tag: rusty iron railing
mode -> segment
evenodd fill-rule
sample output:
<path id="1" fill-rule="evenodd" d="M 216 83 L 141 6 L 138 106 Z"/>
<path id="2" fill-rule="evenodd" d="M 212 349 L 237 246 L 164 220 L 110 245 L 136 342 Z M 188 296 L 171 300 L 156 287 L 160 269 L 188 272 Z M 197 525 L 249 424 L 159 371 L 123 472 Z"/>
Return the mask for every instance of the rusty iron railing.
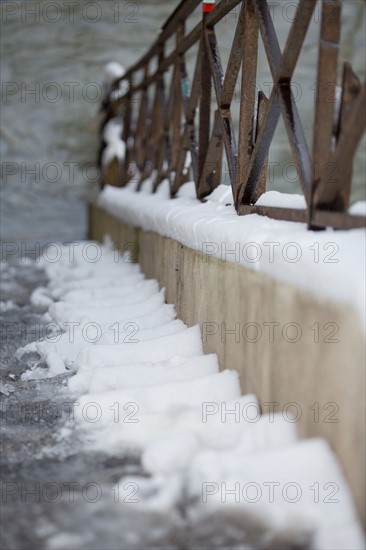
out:
<path id="1" fill-rule="evenodd" d="M 140 184 L 148 176 L 154 175 L 154 192 L 165 177 L 169 179 L 172 198 L 187 179 L 186 156 L 191 155 L 191 175 L 195 182 L 197 197 L 202 200 L 220 184 L 223 149 L 225 150 L 236 211 L 240 215 L 255 213 L 278 219 L 306 222 L 313 229 L 327 227 L 345 229 L 365 226 L 365 217 L 348 214 L 352 178 L 353 158 L 365 130 L 366 90 L 348 63 L 344 63 L 341 100 L 337 124 L 334 124 L 342 5 L 341 0 L 299 0 L 296 14 L 283 51 L 281 51 L 267 0 L 226 0 L 216 1 L 184 0 L 178 6 L 163 27 L 156 41 L 147 53 L 118 80 L 113 83 L 107 104 L 107 118 L 123 116 L 123 139 L 127 145 L 125 160 L 119 168 L 117 185 L 124 186 L 131 176 L 130 167 L 137 166 Z M 284 122 L 307 208 L 299 209 L 261 206 L 256 203 L 265 190 L 269 149 L 281 115 Z M 292 79 L 317 2 L 321 2 L 321 17 L 312 152 L 310 152 L 291 87 Z M 240 12 L 226 69 L 222 66 L 215 25 L 238 5 Z M 272 93 L 268 98 L 261 92 L 257 93 L 256 82 L 259 35 L 261 36 L 274 83 Z M 234 91 L 242 67 L 239 130 L 236 136 L 231 114 Z M 191 89 L 189 84 L 185 56 L 195 44 L 199 46 Z M 203 19 L 189 33 L 185 32 L 187 20 L 202 3 Z M 126 93 L 120 98 L 115 93 L 122 81 L 127 83 Z M 166 54 L 167 41 L 175 36 L 174 50 Z M 217 109 L 211 114 L 212 89 L 215 94 Z M 173 71 L 169 89 L 165 78 L 168 70 Z"/>

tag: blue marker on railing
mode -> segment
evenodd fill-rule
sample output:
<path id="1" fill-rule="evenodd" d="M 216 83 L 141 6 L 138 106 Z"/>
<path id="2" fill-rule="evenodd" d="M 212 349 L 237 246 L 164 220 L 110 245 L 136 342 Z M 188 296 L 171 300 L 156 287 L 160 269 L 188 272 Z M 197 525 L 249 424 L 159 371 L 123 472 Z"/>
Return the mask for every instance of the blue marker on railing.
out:
<path id="1" fill-rule="evenodd" d="M 191 89 L 190 84 L 188 77 L 186 77 L 181 80 L 181 88 L 182 94 L 184 98 L 189 98 Z"/>

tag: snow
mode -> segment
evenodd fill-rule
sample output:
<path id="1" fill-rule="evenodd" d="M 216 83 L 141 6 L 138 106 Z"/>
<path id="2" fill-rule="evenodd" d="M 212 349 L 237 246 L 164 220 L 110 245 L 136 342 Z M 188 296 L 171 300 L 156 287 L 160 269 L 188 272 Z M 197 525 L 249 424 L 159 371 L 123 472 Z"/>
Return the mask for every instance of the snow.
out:
<path id="1" fill-rule="evenodd" d="M 134 344 L 138 341 L 150 340 L 158 337 L 176 333 L 186 328 L 186 325 L 179 320 L 174 320 L 156 327 L 143 330 L 138 330 L 134 324 L 128 322 L 124 322 L 108 326 L 91 324 L 87 324 L 80 328 L 72 327 L 76 329 L 65 332 L 61 332 L 61 327 L 56 331 L 45 339 L 27 345 L 16 352 L 19 359 L 26 353 L 31 352 L 37 352 L 44 361 L 48 362 L 47 358 L 51 352 L 57 353 L 60 359 L 64 361 L 65 366 L 72 368 L 74 362 L 82 348 L 87 348 L 93 346 L 97 343 L 104 344 L 111 344 L 124 342 Z"/>
<path id="2" fill-rule="evenodd" d="M 117 89 L 111 90 L 112 85 L 116 79 L 121 79 L 125 75 L 126 71 L 124 67 L 117 62 L 110 62 L 105 65 L 104 70 L 104 95 L 106 100 L 108 95 L 110 100 L 116 100 L 124 95 L 128 90 L 129 86 L 127 80 L 121 80 Z"/>
<path id="3" fill-rule="evenodd" d="M 30 299 L 31 304 L 37 307 L 43 307 L 48 308 L 53 302 L 52 298 L 49 295 L 48 289 L 41 287 L 39 287 L 32 292 Z"/>
<path id="4" fill-rule="evenodd" d="M 276 446 L 280 447 L 297 441 L 296 426 L 284 419 L 282 415 L 276 414 L 272 416 L 257 414 L 257 419 L 254 423 L 252 414 L 243 414 L 239 419 L 230 413 L 225 416 L 218 414 L 207 417 L 207 423 L 203 420 L 205 416 L 204 412 L 206 403 L 214 403 L 205 399 L 198 407 L 186 406 L 172 407 L 166 412 L 144 412 L 134 407 L 134 415 L 126 419 L 127 415 L 120 407 L 118 411 L 118 423 L 103 426 L 99 423 L 92 424 L 85 414 L 89 408 L 84 409 L 84 418 L 78 418 L 78 425 L 89 435 L 93 448 L 100 451 L 107 449 L 109 453 L 115 456 L 123 456 L 128 449 L 143 450 L 142 460 L 148 472 L 154 474 L 175 470 L 175 459 L 176 453 L 174 442 L 177 438 L 193 438 L 197 443 L 196 452 L 204 449 L 225 450 L 239 449 L 243 453 L 265 450 Z M 221 403 L 229 410 L 260 410 L 255 396 L 246 395 Z M 172 442 L 169 452 L 159 454 L 158 450 L 161 443 L 164 449 L 168 441 Z M 152 452 L 153 462 L 149 460 Z"/>
<path id="5" fill-rule="evenodd" d="M 120 365 L 116 367 L 108 366 L 90 369 L 78 373 L 69 380 L 68 386 L 71 391 L 77 394 L 94 393 L 98 393 L 108 391 L 115 389 L 124 389 L 128 388 L 150 386 L 202 377 L 217 373 L 219 369 L 217 358 L 215 354 L 203 356 L 193 356 L 189 358 L 177 357 L 163 361 L 138 363 L 129 365 Z"/>
<path id="6" fill-rule="evenodd" d="M 124 67 L 117 62 L 110 62 L 105 65 L 104 70 L 104 80 L 107 81 L 110 85 L 116 79 L 123 77 L 125 73 L 126 72 Z"/>
<path id="7" fill-rule="evenodd" d="M 84 318 L 99 324 L 111 324 L 124 321 L 134 322 L 138 325 L 139 329 L 152 327 L 161 324 L 163 318 L 167 321 L 174 319 L 175 315 L 170 305 L 164 304 L 164 293 L 159 293 L 146 300 L 137 303 L 118 306 L 109 305 L 104 308 L 84 307 L 77 310 L 73 309 L 68 309 L 62 302 L 51 304 L 49 311 L 51 317 L 58 323 L 65 326 L 72 323 L 76 323 L 80 324 Z M 154 322 L 154 315 L 158 316 Z"/>
<path id="8" fill-rule="evenodd" d="M 106 145 L 102 153 L 101 163 L 104 170 L 105 170 L 113 159 L 117 159 L 120 161 L 124 159 L 126 150 L 126 144 L 122 139 L 123 125 L 122 118 L 116 117 L 108 120 L 103 129 L 103 138 L 106 144 Z M 114 81 L 123 77 L 126 71 L 123 66 L 116 62 L 110 62 L 105 66 L 104 71 L 105 75 L 104 82 L 104 89 L 105 101 L 109 95 L 109 100 L 116 100 L 124 95 L 127 91 L 129 86 L 127 80 L 121 80 L 117 88 L 113 90 L 111 88 Z"/>
<path id="9" fill-rule="evenodd" d="M 56 322 L 61 323 L 79 322 L 84 317 L 91 318 L 95 321 L 101 323 L 107 323 L 111 321 L 119 321 L 144 316 L 154 311 L 165 304 L 165 289 L 145 299 L 140 300 L 127 304 L 122 299 L 120 303 L 115 300 L 109 300 L 105 299 L 105 305 L 101 309 L 99 304 L 93 304 L 79 307 L 75 307 L 71 304 L 66 302 L 61 302 L 53 303 L 49 309 L 49 313 Z"/>
<path id="10" fill-rule="evenodd" d="M 189 467 L 195 455 L 200 456 L 204 449 L 211 449 L 212 453 L 221 460 L 227 456 L 231 458 L 234 451 L 236 456 L 256 452 L 265 451 L 270 448 L 280 448 L 295 443 L 297 439 L 296 429 L 293 424 L 285 421 L 282 415 L 276 414 L 273 418 L 273 422 L 269 423 L 269 417 L 263 416 L 254 423 L 248 421 L 227 423 L 222 432 L 231 432 L 231 440 L 230 445 L 228 438 L 220 439 L 220 426 L 223 422 L 210 422 L 206 427 L 202 422 L 196 423 L 194 431 L 193 426 L 185 432 L 172 433 L 147 444 L 144 451 L 142 459 L 146 471 L 152 474 L 165 474 Z M 181 456 L 178 464 L 177 460 L 181 446 L 180 441 L 186 441 L 187 447 L 191 449 L 189 455 L 185 459 Z M 248 403 L 254 403 L 253 396 L 245 396 L 244 400 Z M 213 429 L 213 434 L 207 439 L 206 432 Z"/>
<path id="11" fill-rule="evenodd" d="M 349 210 L 349 213 L 353 215 L 366 216 L 366 201 L 359 201 L 351 206 Z"/>
<path id="12" fill-rule="evenodd" d="M 189 433 L 185 435 L 173 435 L 171 438 L 159 439 L 148 446 L 143 454 L 142 463 L 147 473 L 154 474 L 173 474 L 177 472 L 184 472 L 187 468 L 200 447 L 200 443 L 197 437 L 193 434 Z"/>
<path id="13" fill-rule="evenodd" d="M 66 372 L 66 368 L 65 364 L 62 360 L 57 352 L 51 351 L 45 358 L 46 363 L 49 367 L 49 371 L 48 376 L 51 377 L 56 376 L 60 374 L 64 374 Z"/>
<path id="14" fill-rule="evenodd" d="M 315 538 L 313 548 L 328 548 L 337 549 L 352 548 L 363 549 L 364 538 L 360 527 L 355 527 L 355 514 L 350 493 L 345 482 L 343 474 L 329 446 L 324 440 L 314 439 L 296 443 L 283 449 L 269 449 L 264 453 L 248 454 L 233 452 L 204 451 L 193 460 L 187 475 L 187 490 L 190 497 L 205 495 L 201 502 L 193 512 L 197 514 L 207 514 L 221 508 L 241 508 L 241 512 L 256 516 L 275 526 L 286 523 L 288 529 L 293 521 L 302 521 L 299 511 L 307 517 L 314 527 Z M 219 487 L 224 482 L 231 490 L 237 482 L 239 489 L 237 503 L 234 496 L 228 494 L 226 502 L 223 501 L 223 494 Z M 254 489 L 251 493 L 244 491 L 246 484 L 251 484 Z M 268 484 L 275 484 L 273 494 L 269 490 Z M 202 480 L 208 484 L 202 490 Z M 257 489 L 260 496 L 257 501 Z"/>
<path id="15" fill-rule="evenodd" d="M 111 345 L 96 345 L 91 348 L 85 348 L 80 351 L 75 361 L 75 368 L 78 370 L 86 370 L 92 368 L 96 368 L 104 365 L 115 366 L 145 362 L 149 360 L 153 362 L 163 361 L 175 356 L 188 357 L 203 354 L 203 350 L 199 325 L 183 330 L 176 334 L 172 334 L 149 340 L 132 343 L 126 343 Z M 138 339 L 138 332 L 136 336 Z"/>
<path id="16" fill-rule="evenodd" d="M 105 187 L 99 196 L 98 205 L 126 223 L 174 239 L 188 247 L 223 260 L 244 265 L 249 269 L 268 274 L 279 280 L 336 302 L 348 304 L 355 308 L 365 324 L 365 231 L 361 229 L 342 231 L 327 230 L 320 232 L 307 231 L 306 224 L 276 220 L 257 215 L 237 216 L 232 201 L 231 191 L 224 185 L 219 186 L 203 204 L 195 198 L 193 181 L 183 186 L 174 200 L 170 200 L 167 188 L 163 192 L 150 195 L 133 192 L 133 185 L 122 188 Z M 303 199 L 297 195 L 285 195 L 271 191 L 262 195 L 259 204 L 277 206 L 279 202 L 286 207 L 303 208 Z M 359 213 L 365 207 L 361 205 L 353 205 L 351 213 Z"/>
<path id="17" fill-rule="evenodd" d="M 204 354 L 199 326 L 188 327 L 176 317 L 174 306 L 165 303 L 164 289 L 159 291 L 157 282 L 145 280 L 138 265 L 129 264 L 106 242 L 97 263 L 91 265 L 85 254 L 85 247 L 96 243 L 83 243 L 70 260 L 70 248 L 61 247 L 58 264 L 42 264 L 49 277 L 48 286 L 34 290 L 32 301 L 37 305 L 49 308 L 43 318 L 55 329 L 50 336 L 17 350 L 17 358 L 30 351 L 40 354 L 40 361 L 22 375 L 23 381 L 66 375 L 64 391 L 74 403 L 73 414 L 62 428 L 59 437 L 64 438 L 75 434 L 89 452 L 100 452 L 112 457 L 123 457 L 131 451 L 139 453 L 146 477 L 124 477 L 115 487 L 131 482 L 138 488 L 136 504 L 143 511 L 170 514 L 184 503 L 186 518 L 191 529 L 201 532 L 213 525 L 236 537 L 243 548 L 307 547 L 311 550 L 362 549 L 365 543 L 353 502 L 341 469 L 327 443 L 322 439 L 298 440 L 296 424 L 281 414 L 267 415 L 261 413 L 260 405 L 255 395 L 242 395 L 237 371 L 220 370 L 217 355 Z M 224 204 L 228 199 L 226 190 L 220 189 L 208 202 Z M 8 395 L 13 388 L 8 383 L 0 390 Z M 192 190 L 189 183 L 182 192 L 186 198 Z"/>
<path id="18" fill-rule="evenodd" d="M 115 286 L 111 288 L 98 288 L 86 290 L 76 290 L 68 292 L 62 296 L 62 301 L 77 304 L 92 302 L 95 304 L 97 300 L 102 300 L 110 298 L 119 299 L 120 297 L 124 297 L 136 299 L 136 295 L 141 299 L 158 292 L 159 288 L 157 281 L 153 280 L 145 280 L 134 285 Z"/>
<path id="19" fill-rule="evenodd" d="M 143 274 L 134 274 L 124 275 L 120 281 L 107 273 L 103 278 L 92 278 L 69 281 L 58 281 L 51 285 L 50 286 L 50 293 L 51 297 L 57 299 L 68 292 L 75 290 L 90 290 L 108 287 L 120 287 L 121 285 L 128 286 L 142 282 L 144 278 Z"/>
<path id="20" fill-rule="evenodd" d="M 102 157 L 102 166 L 105 167 L 116 157 L 117 159 L 122 160 L 125 156 L 126 147 L 125 143 L 121 138 L 122 134 L 123 126 L 121 121 L 117 119 L 111 119 L 106 125 L 103 132 L 103 137 L 106 143 L 106 146 L 103 152 Z"/>
<path id="21" fill-rule="evenodd" d="M 62 304 L 64 311 L 70 311 L 79 309 L 84 307 L 95 308 L 111 306 L 117 306 L 134 305 L 154 296 L 155 298 L 160 294 L 160 299 L 164 299 L 164 293 L 159 293 L 159 290 L 153 291 L 151 289 L 156 286 L 155 281 L 151 281 L 152 285 L 141 287 L 139 291 L 127 293 L 125 288 L 117 289 L 114 296 L 111 295 L 112 289 L 102 289 L 106 291 L 109 290 L 110 296 L 106 293 L 99 298 L 94 292 L 94 297 L 80 301 L 74 298 L 70 299 L 68 292 L 62 299 L 62 302 L 57 303 L 56 306 Z M 88 294 L 93 296 L 93 290 Z M 127 291 L 131 288 L 129 285 Z"/>
<path id="22" fill-rule="evenodd" d="M 4 301 L 0 301 L 0 313 L 4 313 L 13 309 L 15 309 L 17 308 L 17 304 L 12 300 L 6 300 Z"/>
<path id="23" fill-rule="evenodd" d="M 161 384 L 156 386 L 144 387 L 135 387 L 124 390 L 107 391 L 96 394 L 89 394 L 81 396 L 78 401 L 79 405 L 75 412 L 75 419 L 87 428 L 92 427 L 93 423 L 86 412 L 90 403 L 98 416 L 98 429 L 103 424 L 111 425 L 116 420 L 116 414 L 115 405 L 118 404 L 126 410 L 126 404 L 132 404 L 138 413 L 170 411 L 167 410 L 182 407 L 199 407 L 206 399 L 210 402 L 232 401 L 240 396 L 240 387 L 237 372 L 225 370 L 219 373 L 201 378 Z"/>
<path id="24" fill-rule="evenodd" d="M 306 209 L 306 204 L 305 198 L 303 195 L 293 194 L 293 195 L 281 193 L 276 191 L 268 191 L 261 196 L 255 204 L 259 206 L 276 207 L 290 208 L 299 209 Z"/>
<path id="25" fill-rule="evenodd" d="M 6 396 L 8 396 L 15 392 L 16 390 L 16 388 L 12 385 L 8 383 L 0 382 L 0 394 L 2 394 Z"/>

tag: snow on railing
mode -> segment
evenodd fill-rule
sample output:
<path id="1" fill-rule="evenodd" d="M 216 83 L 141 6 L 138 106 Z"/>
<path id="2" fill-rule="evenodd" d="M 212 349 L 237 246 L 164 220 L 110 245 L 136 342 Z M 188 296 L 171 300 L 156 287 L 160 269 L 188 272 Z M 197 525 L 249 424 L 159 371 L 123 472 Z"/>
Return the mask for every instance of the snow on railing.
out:
<path id="1" fill-rule="evenodd" d="M 163 26 L 157 39 L 147 53 L 125 73 L 117 76 L 110 86 L 103 104 L 104 119 L 102 129 L 107 125 L 107 135 L 111 134 L 111 119 L 120 117 L 124 121 L 119 143 L 114 147 L 107 141 L 107 150 L 102 182 L 123 187 L 135 175 L 139 179 L 138 191 L 145 178 L 154 176 L 153 193 L 166 177 L 170 182 L 171 197 L 175 196 L 182 184 L 193 178 L 198 199 L 204 200 L 220 183 L 223 150 L 226 155 L 235 207 L 239 215 L 255 213 L 278 219 L 307 222 L 310 229 L 329 227 L 344 229 L 366 226 L 366 217 L 349 213 L 353 160 L 365 130 L 366 108 L 366 84 L 361 84 L 350 63 L 344 62 L 342 85 L 337 87 L 342 2 L 338 0 L 321 0 L 321 17 L 312 154 L 309 150 L 297 105 L 291 88 L 293 76 L 318 0 L 299 0 L 296 14 L 283 51 L 280 47 L 267 0 L 222 0 L 216 3 L 212 0 L 183 0 Z M 265 191 L 269 148 L 282 115 L 305 201 L 305 209 L 298 209 L 258 204 L 258 200 Z M 226 69 L 222 65 L 215 25 L 238 6 L 240 12 Z M 259 35 L 262 39 L 274 83 L 269 99 L 256 88 Z M 238 136 L 233 125 L 231 106 L 241 68 L 240 118 Z M 185 32 L 186 22 L 200 4 L 204 6 L 202 20 L 189 33 Z M 197 43 L 198 49 L 194 74 L 189 78 L 185 55 Z M 175 49 L 167 54 L 167 41 L 176 35 Z M 211 112 L 212 88 L 217 102 L 216 112 Z M 340 109 L 336 112 L 336 99 L 340 94 Z M 168 90 L 167 85 L 169 70 L 172 74 Z"/>

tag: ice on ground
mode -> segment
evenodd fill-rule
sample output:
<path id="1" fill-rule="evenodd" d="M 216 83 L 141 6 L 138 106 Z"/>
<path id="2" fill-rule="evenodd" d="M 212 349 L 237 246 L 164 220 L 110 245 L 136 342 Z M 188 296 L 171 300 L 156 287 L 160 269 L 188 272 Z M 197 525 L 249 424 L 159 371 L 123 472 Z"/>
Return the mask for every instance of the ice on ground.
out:
<path id="1" fill-rule="evenodd" d="M 132 364 L 147 361 L 157 362 L 167 360 L 176 356 L 187 357 L 198 355 L 203 355 L 203 350 L 199 325 L 189 328 L 178 333 L 160 337 L 151 340 L 138 342 L 132 345 L 127 343 L 112 345 L 100 345 L 96 344 L 93 348 L 86 348 L 82 350 L 77 357 L 75 363 L 75 368 L 80 371 L 104 366 L 115 366 Z"/>
<path id="2" fill-rule="evenodd" d="M 116 367 L 111 367 L 107 366 L 99 368 L 86 370 L 78 373 L 71 378 L 68 383 L 69 390 L 76 394 L 97 393 L 119 389 L 124 389 L 138 387 L 156 386 L 161 384 L 204 377 L 219 372 L 218 357 L 214 354 L 201 356 L 193 356 L 189 358 L 183 357 L 178 357 L 164 361 L 153 363 L 151 362 L 139 363 L 131 365 L 120 365 Z"/>

